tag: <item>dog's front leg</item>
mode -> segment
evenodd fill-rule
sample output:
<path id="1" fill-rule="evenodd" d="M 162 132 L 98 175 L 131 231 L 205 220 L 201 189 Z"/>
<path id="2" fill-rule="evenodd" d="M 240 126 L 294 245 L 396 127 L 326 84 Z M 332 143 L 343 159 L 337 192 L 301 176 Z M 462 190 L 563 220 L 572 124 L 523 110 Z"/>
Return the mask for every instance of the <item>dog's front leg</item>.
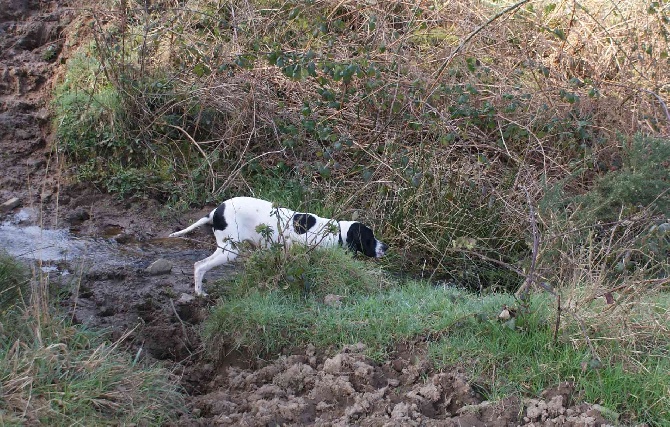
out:
<path id="1" fill-rule="evenodd" d="M 194 265 L 195 294 L 199 296 L 204 296 L 208 295 L 203 291 L 203 286 L 202 282 L 206 272 L 217 266 L 222 265 L 235 259 L 238 254 L 230 249 L 230 244 L 225 245 L 227 246 L 217 248 L 215 252 L 207 258 L 196 262 Z"/>

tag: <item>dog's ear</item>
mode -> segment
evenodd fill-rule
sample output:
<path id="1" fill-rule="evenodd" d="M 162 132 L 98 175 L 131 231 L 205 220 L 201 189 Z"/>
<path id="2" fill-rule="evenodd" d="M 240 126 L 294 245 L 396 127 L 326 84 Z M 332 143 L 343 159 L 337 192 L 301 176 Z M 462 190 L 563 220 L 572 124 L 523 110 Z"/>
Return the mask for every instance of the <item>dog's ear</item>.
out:
<path id="1" fill-rule="evenodd" d="M 296 213 L 293 217 L 293 227 L 295 232 L 300 235 L 305 233 L 309 230 L 313 228 L 317 222 L 316 217 L 310 214 L 300 213 Z"/>
<path id="2" fill-rule="evenodd" d="M 369 257 L 376 257 L 376 240 L 371 229 L 368 227 L 358 222 L 354 222 L 349 228 L 347 232 L 346 242 L 348 248 L 355 252 L 360 252 Z"/>

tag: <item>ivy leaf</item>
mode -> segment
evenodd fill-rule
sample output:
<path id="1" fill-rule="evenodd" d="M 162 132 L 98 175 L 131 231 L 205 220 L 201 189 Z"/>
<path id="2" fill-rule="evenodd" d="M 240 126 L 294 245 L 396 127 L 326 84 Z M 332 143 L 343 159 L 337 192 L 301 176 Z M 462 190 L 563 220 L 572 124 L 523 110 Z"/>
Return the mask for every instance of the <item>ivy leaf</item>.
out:
<path id="1" fill-rule="evenodd" d="M 558 28 L 557 28 L 553 30 L 552 29 L 552 33 L 558 38 L 563 41 L 567 40 L 566 39 L 566 35 L 565 33 L 562 29 Z"/>
<path id="2" fill-rule="evenodd" d="M 206 65 L 202 63 L 198 63 L 193 69 L 194 75 L 195 73 L 197 77 L 203 77 L 204 75 L 208 75 L 212 72 L 211 71 Z"/>
<path id="3" fill-rule="evenodd" d="M 307 65 L 306 70 L 307 68 L 307 72 L 311 77 L 315 77 L 317 76 L 316 69 L 316 64 L 315 66 L 314 62 L 310 61 Z"/>

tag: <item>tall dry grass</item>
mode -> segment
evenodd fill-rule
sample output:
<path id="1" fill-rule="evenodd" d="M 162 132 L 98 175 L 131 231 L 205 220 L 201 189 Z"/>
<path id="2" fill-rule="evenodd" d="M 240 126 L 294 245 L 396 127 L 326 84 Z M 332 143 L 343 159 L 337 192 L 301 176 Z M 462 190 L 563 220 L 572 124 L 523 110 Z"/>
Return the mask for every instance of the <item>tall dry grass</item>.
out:
<path id="1" fill-rule="evenodd" d="M 622 169 L 636 133 L 668 137 L 670 120 L 665 100 L 668 92 L 668 7 L 662 3 L 631 1 L 528 1 L 496 3 L 462 0 L 445 2 L 271 1 L 197 1 L 180 4 L 164 1 L 139 6 L 133 2 L 103 3 L 87 10 L 96 43 L 85 51 L 86 62 L 64 80 L 56 105 L 60 115 L 60 140 L 82 176 L 123 195 L 151 194 L 179 207 L 216 201 L 234 194 L 263 193 L 263 178 L 295 180 L 313 190 L 304 206 L 316 204 L 335 216 L 361 218 L 373 224 L 395 249 L 389 265 L 472 288 L 500 287 L 512 290 L 532 276 L 534 282 L 546 280 L 555 288 L 570 284 L 597 289 L 615 265 L 582 257 L 584 251 L 608 252 L 607 240 L 586 240 L 581 230 L 611 229 L 596 216 L 572 222 L 569 215 L 580 206 L 575 197 L 589 193 L 602 177 Z M 627 216 L 650 211 L 639 231 L 666 220 L 663 213 L 652 205 L 641 207 L 622 201 Z M 563 192 L 548 211 L 538 210 L 536 233 L 528 212 L 559 186 Z M 99 131 L 81 134 L 82 124 L 94 123 Z M 556 230 L 578 239 L 562 241 L 554 237 Z M 557 260 L 544 254 L 557 251 L 568 255 Z M 98 102 L 105 107 L 92 112 L 86 108 Z M 563 270 L 586 280 L 566 279 Z M 626 277 L 632 284 L 649 279 Z"/>
<path id="2" fill-rule="evenodd" d="M 182 396 L 178 393 L 177 380 L 168 370 L 136 361 L 120 347 L 132 330 L 115 342 L 109 342 L 102 332 L 91 331 L 80 325 L 75 325 L 62 314 L 56 312 L 52 285 L 47 276 L 37 271 L 31 275 L 17 260 L 0 253 L 0 296 L 14 295 L 13 299 L 1 300 L 0 338 L 0 425 L 70 425 L 75 424 L 100 425 L 108 423 L 110 419 L 116 422 L 148 424 L 166 422 L 174 418 L 183 407 Z"/>

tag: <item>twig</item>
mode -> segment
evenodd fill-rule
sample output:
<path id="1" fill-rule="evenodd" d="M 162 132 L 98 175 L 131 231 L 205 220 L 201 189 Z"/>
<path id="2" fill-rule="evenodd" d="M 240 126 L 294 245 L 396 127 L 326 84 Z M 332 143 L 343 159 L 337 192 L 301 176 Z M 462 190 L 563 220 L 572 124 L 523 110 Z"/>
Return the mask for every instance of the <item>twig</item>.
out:
<path id="1" fill-rule="evenodd" d="M 556 294 L 557 302 L 557 311 L 555 324 L 553 336 L 553 340 L 554 344 L 556 344 L 558 340 L 558 332 L 560 327 L 561 313 L 561 301 L 560 294 Z"/>
<path id="2" fill-rule="evenodd" d="M 257 158 L 255 158 L 250 160 L 241 165 L 243 159 L 247 151 L 256 130 L 256 101 L 252 90 L 252 98 L 251 102 L 253 109 L 253 114 L 251 122 L 253 127 L 250 132 L 245 146 L 241 153 L 240 153 L 238 161 L 233 170 L 229 175 L 225 182 L 216 190 L 213 189 L 213 194 L 217 195 L 223 191 L 223 189 L 227 187 L 231 180 L 235 178 L 245 165 Z"/>
<path id="3" fill-rule="evenodd" d="M 426 104 L 427 100 L 432 96 L 439 86 L 438 81 L 446 68 L 469 41 L 485 28 L 493 22 L 509 12 L 519 8 L 532 0 L 522 0 L 508 7 L 495 15 L 468 35 L 457 47 L 442 64 L 435 74 L 432 88 L 427 93 L 422 104 Z M 369 146 L 377 142 L 384 134 L 386 130 L 397 118 L 402 116 L 410 104 L 406 103 L 383 124 L 375 136 L 366 144 Z M 356 146 L 378 161 L 380 161 L 380 158 L 359 144 Z M 407 180 L 393 168 L 389 167 L 391 171 L 395 173 L 404 181 Z M 385 162 L 381 163 L 388 166 Z"/>
<path id="4" fill-rule="evenodd" d="M 659 103 L 667 121 L 668 121 L 668 129 L 670 129 L 670 111 L 666 103 L 660 95 L 653 91 L 643 88 L 631 88 L 630 86 L 622 84 L 618 84 L 613 82 L 606 82 L 607 85 L 620 87 L 626 89 L 630 89 L 644 92 L 656 98 Z"/>
<path id="5" fill-rule="evenodd" d="M 216 188 L 216 177 L 214 173 L 212 165 L 208 158 L 207 154 L 204 151 L 200 146 L 186 130 L 179 126 L 169 124 L 167 125 L 171 127 L 179 130 L 195 145 L 198 150 L 203 156 L 207 164 L 208 164 L 212 180 L 212 189 Z"/>
<path id="6" fill-rule="evenodd" d="M 181 318 L 176 310 L 175 306 L 173 302 L 172 298 L 169 299 L 171 307 L 176 317 L 179 321 L 181 325 L 183 334 L 184 334 L 184 338 L 189 345 L 192 345 L 188 336 L 186 326 L 184 322 Z"/>
<path id="7" fill-rule="evenodd" d="M 230 174 L 228 178 L 224 184 L 219 187 L 213 194 L 216 195 L 220 194 L 224 189 L 227 184 L 235 177 L 239 174 L 244 167 L 250 163 L 260 158 L 273 154 L 285 154 L 285 148 L 281 148 L 283 149 L 263 153 L 252 158 L 245 162 L 234 171 Z"/>
<path id="8" fill-rule="evenodd" d="M 426 99 L 430 98 L 436 89 L 438 80 L 445 70 L 446 68 L 469 41 L 485 28 L 497 19 L 511 11 L 516 9 L 530 1 L 531 0 L 522 0 L 506 8 L 495 15 L 468 35 L 456 48 L 442 64 L 435 74 L 434 81 L 434 88 L 430 91 L 426 97 Z"/>
<path id="9" fill-rule="evenodd" d="M 577 316 L 574 312 L 568 311 L 571 315 L 577 322 L 588 346 L 592 354 L 592 357 L 597 360 L 600 360 L 596 353 L 595 347 L 593 345 L 586 329 L 586 327 L 582 319 Z"/>
<path id="10" fill-rule="evenodd" d="M 670 125 L 670 113 L 666 104 L 660 95 L 650 90 L 644 88 L 640 88 L 640 90 L 645 92 L 655 97 L 659 102 L 661 106 Z"/>
<path id="11" fill-rule="evenodd" d="M 127 18 L 127 6 L 128 8 L 127 0 L 121 0 L 119 6 L 119 29 L 121 41 L 121 53 L 120 69 L 121 75 L 125 75 L 126 57 L 126 35 L 128 27 Z"/>
<path id="12" fill-rule="evenodd" d="M 453 251 L 475 256 L 485 261 L 497 264 L 515 273 L 522 277 L 528 278 L 528 275 L 524 274 L 524 272 L 510 264 L 506 262 L 492 258 L 477 252 L 461 248 L 457 248 Z"/>
<path id="13" fill-rule="evenodd" d="M 533 246 L 531 258 L 531 264 L 524 283 L 515 294 L 515 297 L 524 303 L 527 299 L 529 290 L 535 281 L 535 273 L 539 249 L 540 237 L 534 208 L 528 190 L 525 188 L 529 210 L 529 221 L 530 221 L 533 238 Z"/>
<path id="14" fill-rule="evenodd" d="M 143 76 L 145 75 L 146 64 L 148 53 L 147 46 L 148 34 L 150 29 L 149 20 L 150 13 L 149 10 L 148 0 L 144 0 L 144 32 L 142 41 L 142 45 L 140 55 L 140 75 Z"/>

